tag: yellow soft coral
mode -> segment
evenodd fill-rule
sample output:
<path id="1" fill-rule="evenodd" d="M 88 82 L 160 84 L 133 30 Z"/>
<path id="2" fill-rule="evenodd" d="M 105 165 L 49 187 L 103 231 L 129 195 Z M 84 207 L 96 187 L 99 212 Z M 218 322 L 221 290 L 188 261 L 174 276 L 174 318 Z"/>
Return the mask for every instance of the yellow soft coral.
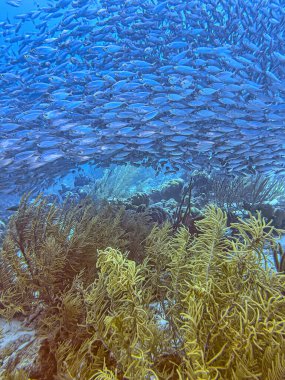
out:
<path id="1" fill-rule="evenodd" d="M 270 269 L 266 264 L 268 258 L 264 250 L 275 244 L 275 238 L 280 232 L 258 214 L 227 227 L 226 215 L 220 209 L 210 206 L 206 208 L 204 219 L 196 223 L 198 234 L 193 236 L 183 227 L 173 234 L 170 224 L 154 228 L 145 240 L 144 251 L 144 260 L 132 260 L 117 247 L 108 244 L 92 254 L 92 244 L 97 243 L 90 227 L 82 228 L 88 219 L 95 231 L 101 231 L 100 220 L 91 217 L 90 210 L 94 207 L 90 204 L 80 209 L 57 214 L 64 225 L 55 224 L 54 209 L 49 210 L 46 224 L 33 224 L 39 228 L 45 238 L 25 241 L 25 236 L 31 236 L 27 227 L 21 241 L 26 253 L 37 259 L 31 273 L 26 265 L 21 266 L 22 256 L 18 258 L 13 237 L 10 233 L 4 245 L 3 258 L 8 272 L 3 278 L 2 310 L 10 314 L 17 310 L 33 310 L 38 301 L 45 302 L 39 333 L 48 337 L 57 365 L 56 380 L 127 379 L 196 380 L 233 379 L 280 380 L 284 378 L 285 326 L 285 276 Z M 58 258 L 58 269 L 63 277 L 61 285 L 56 272 L 43 277 L 50 285 L 47 289 L 37 272 L 52 267 L 53 255 Z M 29 289 L 40 291 L 28 300 L 17 285 L 17 279 Z M 30 209 L 26 206 L 19 215 L 18 226 L 22 223 L 20 216 L 31 215 Z M 114 233 L 121 228 L 119 216 L 115 221 Z M 49 252 L 51 256 L 47 258 L 43 257 L 43 252 Z M 84 268 L 79 261 L 80 257 L 84 258 Z M 37 215 L 44 211 L 42 203 Z M 103 237 L 104 242 L 108 242 L 107 233 Z M 66 274 L 62 267 L 68 268 Z"/>

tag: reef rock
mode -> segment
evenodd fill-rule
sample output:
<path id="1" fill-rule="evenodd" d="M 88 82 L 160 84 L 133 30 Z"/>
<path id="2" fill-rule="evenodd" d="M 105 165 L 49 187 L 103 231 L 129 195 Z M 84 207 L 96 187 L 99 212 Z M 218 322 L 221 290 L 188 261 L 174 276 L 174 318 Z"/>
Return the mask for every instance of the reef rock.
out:
<path id="1" fill-rule="evenodd" d="M 45 338 L 37 337 L 34 329 L 25 326 L 24 322 L 14 319 L 10 321 L 0 318 L 0 325 L 1 336 L 0 345 L 0 367 L 1 369 L 0 376 L 6 372 L 12 375 L 14 371 L 19 371 L 21 370 L 28 374 L 29 377 L 33 379 L 46 380 L 51 380 L 56 369 L 55 359 L 49 348 L 48 340 Z"/>
<path id="2" fill-rule="evenodd" d="M 257 210 L 261 212 L 263 217 L 265 217 L 269 220 L 272 220 L 273 224 L 276 228 L 284 228 L 285 226 L 285 209 L 282 207 L 274 207 L 271 202 L 269 203 L 264 203 L 258 206 Z"/>
<path id="3" fill-rule="evenodd" d="M 144 205 L 147 207 L 148 206 L 150 202 L 148 194 L 141 192 L 137 192 L 130 198 L 127 201 L 131 203 L 131 205 L 135 206 L 139 206 Z"/>
<path id="4" fill-rule="evenodd" d="M 162 208 L 154 206 L 152 206 L 147 209 L 147 213 L 152 221 L 159 224 L 163 224 L 165 222 L 170 219 L 169 214 Z"/>
<path id="5" fill-rule="evenodd" d="M 74 186 L 77 187 L 82 187 L 86 185 L 90 184 L 91 180 L 91 178 L 85 175 L 81 174 L 77 176 L 76 176 L 74 180 Z"/>
<path id="6" fill-rule="evenodd" d="M 153 190 L 151 194 L 151 198 L 154 203 L 161 201 L 163 199 L 167 200 L 172 198 L 176 201 L 179 202 L 181 198 L 181 192 L 184 184 L 184 180 L 180 178 L 176 179 L 174 179 L 166 182 L 158 189 Z"/>
<path id="7" fill-rule="evenodd" d="M 258 206 L 257 210 L 261 211 L 262 215 L 263 216 L 270 220 L 274 218 L 274 207 L 269 203 L 264 203 Z"/>
<path id="8" fill-rule="evenodd" d="M 274 214 L 274 218 L 273 222 L 275 227 L 280 228 L 285 228 L 285 210 L 280 208 L 276 208 Z"/>

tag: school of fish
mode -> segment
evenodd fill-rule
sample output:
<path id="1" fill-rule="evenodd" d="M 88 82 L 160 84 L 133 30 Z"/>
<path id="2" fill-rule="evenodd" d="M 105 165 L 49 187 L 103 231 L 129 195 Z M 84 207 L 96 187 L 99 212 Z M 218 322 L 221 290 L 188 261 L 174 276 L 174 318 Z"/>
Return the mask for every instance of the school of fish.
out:
<path id="1" fill-rule="evenodd" d="M 103 165 L 128 162 L 149 165 L 161 169 L 167 164 L 174 172 L 180 167 L 195 169 L 219 168 L 231 174 L 265 172 L 271 172 L 281 175 L 285 174 L 285 9 L 283 0 L 124 0 L 56 0 L 25 14 L 18 14 L 13 22 L 8 19 L 0 23 L 0 191 L 7 192 L 16 191 L 31 183 L 41 183 L 83 163 L 94 162 Z M 10 0 L 6 3 L 16 7 L 20 5 L 20 0 Z"/>

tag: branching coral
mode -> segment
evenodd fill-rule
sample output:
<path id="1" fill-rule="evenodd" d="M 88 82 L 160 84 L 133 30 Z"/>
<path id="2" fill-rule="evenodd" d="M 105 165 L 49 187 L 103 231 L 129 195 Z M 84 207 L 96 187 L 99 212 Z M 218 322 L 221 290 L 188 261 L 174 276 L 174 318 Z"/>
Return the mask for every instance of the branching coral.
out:
<path id="1" fill-rule="evenodd" d="M 266 176 L 266 177 L 261 175 L 257 175 L 248 178 L 245 183 L 245 202 L 249 203 L 250 207 L 253 209 L 262 203 L 271 201 L 275 199 L 278 195 L 283 194 L 285 190 L 283 181 Z"/>
<path id="2" fill-rule="evenodd" d="M 97 265 L 100 270 L 99 279 L 85 291 L 85 298 L 88 305 L 88 313 L 87 320 L 88 326 L 94 326 L 96 329 L 98 310 L 98 305 L 95 305 L 96 300 L 105 293 L 105 302 L 102 303 L 104 310 L 101 310 L 99 314 L 104 315 L 100 336 L 108 350 L 116 361 L 118 367 L 124 372 L 124 376 L 128 376 L 131 378 L 142 378 L 151 372 L 151 356 L 149 353 L 155 353 L 156 349 L 159 344 L 159 340 L 156 340 L 161 334 L 155 322 L 149 306 L 150 302 L 150 298 L 149 289 L 144 286 L 146 269 L 143 264 L 138 265 L 133 261 L 126 259 L 119 251 L 109 248 L 104 251 L 99 252 L 98 262 Z"/>
<path id="3" fill-rule="evenodd" d="M 3 314 L 11 305 L 29 314 L 42 304 L 44 308 L 38 334 L 45 334 L 57 365 L 54 380 L 69 380 L 110 379 L 114 380 L 157 379 L 170 380 L 235 379 L 280 380 L 284 378 L 285 342 L 285 276 L 281 273 L 276 273 L 264 264 L 267 259 L 263 252 L 271 245 L 276 245 L 275 239 L 281 232 L 263 219 L 260 213 L 245 220 L 241 220 L 231 226 L 233 234 L 229 233 L 226 214 L 220 209 L 210 206 L 206 208 L 204 218 L 196 223 L 198 234 L 193 237 L 185 227 L 179 228 L 175 234 L 169 224 L 160 227 L 156 226 L 144 238 L 142 249 L 144 256 L 137 260 L 134 254 L 131 260 L 127 253 L 128 241 L 122 224 L 121 209 L 112 214 L 112 236 L 102 230 L 106 227 L 102 210 L 98 220 L 98 209 L 90 202 L 71 210 L 67 210 L 48 205 L 41 198 L 32 204 L 23 203 L 17 216 L 12 220 L 2 253 L 3 264 L 8 270 L 7 280 L 1 282 L 2 290 L 7 297 L 1 305 Z M 60 284 L 57 276 L 45 274 L 44 281 L 37 276 L 52 265 L 48 258 L 41 259 L 43 252 L 51 252 L 63 261 L 62 267 L 58 266 L 62 277 Z M 33 236 L 33 215 L 40 216 L 42 211 L 46 218 L 37 224 L 39 235 Z M 20 292 L 19 283 L 24 284 L 30 299 Z M 19 241 L 19 225 L 24 230 Z M 24 249 L 25 255 L 18 255 L 19 250 Z M 99 230 L 103 238 L 95 237 Z M 29 257 L 32 271 L 27 267 Z M 9 379 L 7 372 L 2 379 Z M 47 295 L 53 298 L 50 303 Z"/>
<path id="4" fill-rule="evenodd" d="M 271 177 L 260 175 L 253 175 L 245 177 L 231 177 L 217 174 L 212 176 L 210 189 L 211 195 L 208 194 L 208 198 L 213 202 L 228 212 L 238 209 L 240 210 L 245 206 L 252 211 L 259 207 L 262 204 L 273 200 L 280 195 L 284 194 L 284 183 L 280 180 L 271 178 Z"/>
<path id="5" fill-rule="evenodd" d="M 181 199 L 178 205 L 174 214 L 173 221 L 173 228 L 175 232 L 179 227 L 183 225 L 190 224 L 192 219 L 191 216 L 191 205 L 192 197 L 193 183 L 193 179 L 191 178 L 189 182 L 187 187 L 184 187 Z M 185 207 L 185 209 L 182 208 Z"/>
<path id="6" fill-rule="evenodd" d="M 223 175 L 213 175 L 211 183 L 211 195 L 208 195 L 208 198 L 212 200 L 216 205 L 224 209 L 228 212 L 232 211 L 237 208 L 241 209 L 244 201 L 245 193 L 246 180 L 242 177 L 231 177 Z"/>
<path id="7" fill-rule="evenodd" d="M 271 243 L 271 250 L 272 250 L 275 267 L 278 273 L 279 272 L 285 274 L 285 253 L 280 243 L 277 244 Z"/>
<path id="8" fill-rule="evenodd" d="M 265 347 L 277 348 L 280 356 L 284 351 L 284 313 L 285 301 L 279 290 L 279 285 L 284 286 L 284 278 L 279 282 L 277 276 L 262 268 L 262 258 L 259 254 L 260 248 L 268 243 L 272 238 L 272 230 L 268 231 L 268 226 L 264 221 L 253 218 L 246 222 L 239 222 L 239 235 L 232 241 L 225 237 L 226 227 L 226 219 L 222 212 L 213 208 L 207 208 L 205 220 L 197 223 L 201 233 L 194 241 L 191 250 L 194 256 L 190 263 L 189 271 L 190 275 L 185 280 L 185 285 L 181 292 L 184 296 L 184 312 L 180 314 L 181 329 L 185 352 L 185 369 L 190 378 L 221 378 L 225 379 L 266 378 L 267 374 L 266 370 L 262 373 L 261 369 L 264 358 Z M 253 240 L 248 237 L 249 231 Z"/>
<path id="9" fill-rule="evenodd" d="M 132 238 L 134 233 L 144 240 L 148 233 L 150 227 L 146 229 L 146 222 L 144 218 L 135 218 L 122 208 L 105 203 L 94 204 L 90 199 L 72 207 L 66 204 L 61 207 L 55 204 L 50 204 L 46 198 L 39 197 L 31 203 L 26 196 L 22 201 L 18 211 L 11 220 L 8 231 L 4 240 L 0 258 L 0 275 L 1 302 L 4 307 L 2 311 L 8 317 L 20 311 L 29 314 L 40 304 L 44 305 L 57 303 L 58 295 L 70 288 L 75 276 L 84 270 L 84 280 L 86 284 L 91 283 L 96 276 L 97 250 L 102 249 L 110 245 L 123 250 L 129 250 L 134 258 L 135 252 L 140 250 L 141 241 L 137 241 L 137 246 Z"/>

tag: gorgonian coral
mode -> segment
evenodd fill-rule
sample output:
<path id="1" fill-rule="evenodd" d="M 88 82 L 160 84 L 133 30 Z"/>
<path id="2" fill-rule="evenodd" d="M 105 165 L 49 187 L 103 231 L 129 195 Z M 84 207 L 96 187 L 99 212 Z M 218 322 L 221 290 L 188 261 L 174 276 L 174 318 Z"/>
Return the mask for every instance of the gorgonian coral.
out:
<path id="1" fill-rule="evenodd" d="M 121 231 L 122 224 L 114 221 L 111 237 L 106 230 L 103 238 L 92 234 L 90 230 L 103 231 L 100 220 L 89 211 L 97 208 L 91 203 L 64 213 L 38 199 L 33 205 L 24 205 L 12 222 L 1 255 L 1 271 L 8 270 L 7 280 L 2 281 L 1 310 L 11 316 L 11 310 L 28 314 L 34 311 L 39 304 L 44 304 L 37 326 L 38 336 L 44 335 L 47 339 L 56 364 L 53 376 L 56 380 L 71 379 L 179 379 L 234 379 L 280 380 L 284 378 L 285 346 L 284 342 L 285 330 L 285 279 L 283 274 L 271 270 L 265 250 L 270 247 L 276 247 L 275 236 L 281 233 L 259 215 L 233 224 L 230 235 L 226 215 L 221 209 L 211 206 L 206 208 L 203 219 L 195 223 L 199 234 L 193 235 L 183 226 L 174 233 L 171 225 L 156 226 L 144 236 L 143 258 L 130 257 L 126 251 L 125 235 L 114 231 Z M 34 236 L 25 230 L 30 226 L 40 226 L 41 235 Z M 9 379 L 18 367 L 5 370 L 2 374 L 2 379 Z M 53 257 L 58 257 L 58 264 L 54 274 L 49 274 Z M 19 242 L 19 233 L 15 233 L 15 222 L 20 226 L 26 226 Z M 18 283 L 24 284 L 29 296 L 21 295 Z M 23 254 L 19 255 L 18 249 L 24 249 L 25 256 L 30 258 L 31 271 Z M 42 212 L 46 222 L 37 221 Z M 57 281 L 57 271 L 60 271 L 61 281 Z M 49 253 L 49 257 L 41 257 Z M 80 263 L 80 257 L 85 264 Z"/>

